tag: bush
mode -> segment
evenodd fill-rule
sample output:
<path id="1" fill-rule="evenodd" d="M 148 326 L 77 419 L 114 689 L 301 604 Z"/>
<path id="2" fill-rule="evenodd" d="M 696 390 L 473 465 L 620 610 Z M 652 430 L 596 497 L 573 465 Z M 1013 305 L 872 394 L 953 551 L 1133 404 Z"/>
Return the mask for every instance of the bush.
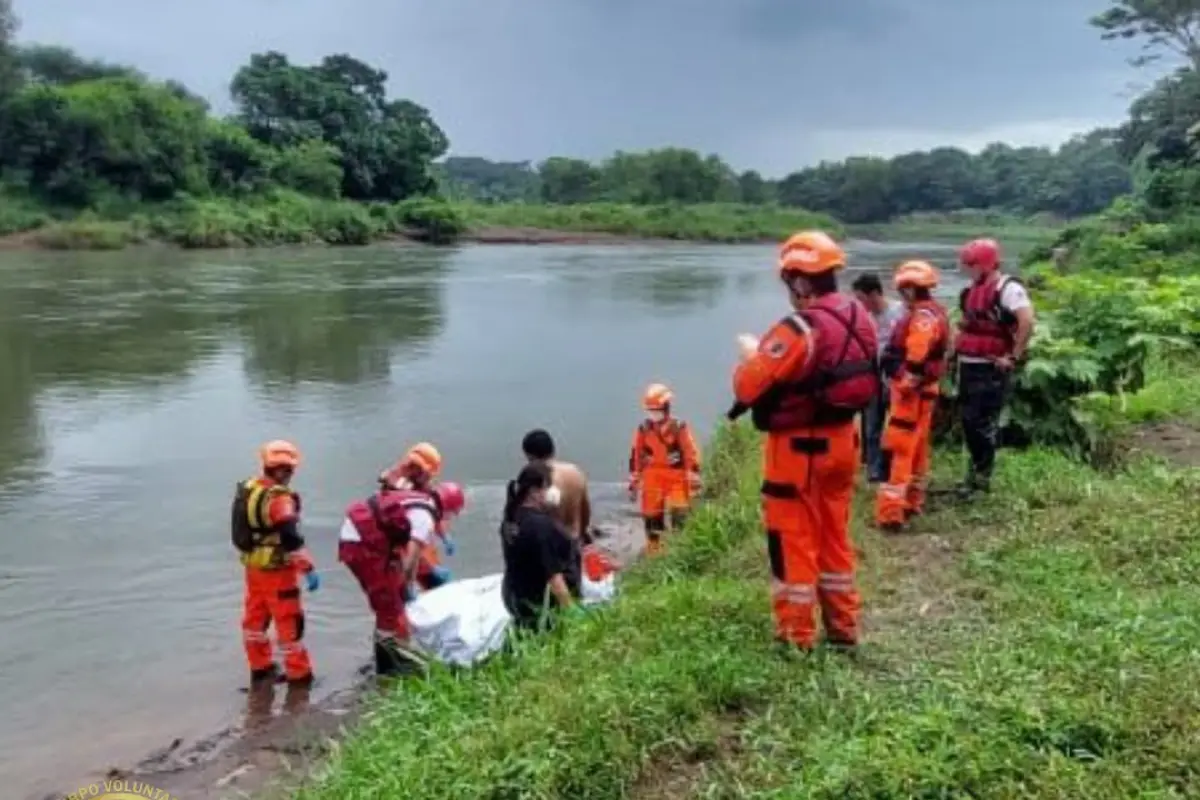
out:
<path id="1" fill-rule="evenodd" d="M 434 244 L 448 244 L 460 238 L 467 229 L 467 221 L 461 210 L 443 201 L 430 198 L 418 197 L 403 201 L 392 207 L 391 217 L 414 238 Z"/>
<path id="2" fill-rule="evenodd" d="M 37 229 L 34 240 L 42 247 L 55 250 L 119 250 L 131 245 L 145 242 L 148 232 L 131 222 L 118 222 L 82 217 L 73 221 L 53 223 Z"/>

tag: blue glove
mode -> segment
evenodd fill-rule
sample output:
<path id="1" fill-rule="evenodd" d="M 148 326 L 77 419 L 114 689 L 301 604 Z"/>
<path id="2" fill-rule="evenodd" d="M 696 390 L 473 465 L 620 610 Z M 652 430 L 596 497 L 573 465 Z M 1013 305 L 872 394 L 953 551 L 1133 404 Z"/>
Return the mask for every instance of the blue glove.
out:
<path id="1" fill-rule="evenodd" d="M 414 602 L 418 596 L 418 592 L 412 582 L 410 582 L 405 584 L 405 598 L 406 602 Z"/>
<path id="2" fill-rule="evenodd" d="M 452 557 L 456 554 L 456 545 L 453 539 L 447 537 L 444 539 L 443 548 L 447 556 Z"/>
<path id="3" fill-rule="evenodd" d="M 430 575 L 434 586 L 440 586 L 450 582 L 452 579 L 452 574 L 450 570 L 443 566 L 439 565 L 432 568 Z"/>
<path id="4" fill-rule="evenodd" d="M 319 574 L 314 570 L 305 573 L 306 588 L 310 593 L 315 592 L 320 588 L 321 582 Z"/>

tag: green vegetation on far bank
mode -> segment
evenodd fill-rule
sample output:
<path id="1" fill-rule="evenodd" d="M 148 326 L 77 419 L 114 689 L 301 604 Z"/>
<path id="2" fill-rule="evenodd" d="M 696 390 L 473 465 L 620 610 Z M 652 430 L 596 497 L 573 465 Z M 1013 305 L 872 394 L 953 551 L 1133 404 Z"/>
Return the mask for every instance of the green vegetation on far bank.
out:
<path id="1" fill-rule="evenodd" d="M 991 237 L 1000 240 L 1009 252 L 1023 252 L 1053 236 L 1067 225 L 1066 221 L 1047 214 L 1021 216 L 999 211 L 965 209 L 958 211 L 943 213 L 916 213 L 899 216 L 887 222 L 847 226 L 850 235 L 878 241 L 961 243 L 977 237 Z"/>
<path id="2" fill-rule="evenodd" d="M 839 236 L 845 233 L 842 225 L 829 216 L 789 207 L 732 203 L 640 205 L 625 203 L 594 203 L 574 205 L 528 204 L 515 203 L 503 204 L 462 203 L 460 209 L 472 227 L 525 228 L 554 231 L 595 232 L 637 237 L 720 242 L 779 241 L 799 229 L 817 227 Z"/>
<path id="3" fill-rule="evenodd" d="M 0 203 L 0 235 L 14 236 L 21 245 L 50 249 L 107 250 L 154 242 L 189 248 L 220 248 L 310 244 L 361 245 L 392 237 L 404 237 L 436 244 L 449 244 L 471 236 L 512 241 L 551 239 L 554 233 L 589 234 L 705 242 L 743 242 L 776 241 L 803 227 L 819 227 L 839 236 L 844 227 L 827 216 L 789 208 L 737 204 L 671 205 L 594 204 L 575 206 L 519 204 L 490 205 L 416 197 L 396 203 L 365 203 L 315 198 L 285 189 L 244 198 L 188 198 L 154 205 L 66 215 L 50 213 L 31 203 Z"/>
<path id="4" fill-rule="evenodd" d="M 144 241 L 163 241 L 194 247 L 307 243 L 358 244 L 403 232 L 445 243 L 471 229 L 490 226 L 727 242 L 776 239 L 809 224 L 840 230 L 830 217 L 853 223 L 874 223 L 911 213 L 950 213 L 965 207 L 1003 208 L 1019 214 L 1051 213 L 1072 216 L 1097 210 L 1129 186 L 1130 174 L 1109 131 L 1094 131 L 1054 149 L 992 145 L 977 155 L 948 147 L 886 159 L 858 158 L 801 169 L 778 181 L 732 167 L 720 157 L 677 147 L 618 153 L 599 163 L 553 156 L 536 166 L 447 157 L 450 141 L 429 110 L 407 99 L 387 96 L 388 74 L 347 54 L 332 54 L 305 66 L 274 50 L 253 54 L 230 78 L 233 114 L 217 117 L 205 101 L 177 82 L 147 76 L 133 67 L 89 59 L 67 48 L 19 41 L 11 2 L 0 0 L 0 234 L 21 234 L 20 243 L 61 248 L 113 248 Z"/>

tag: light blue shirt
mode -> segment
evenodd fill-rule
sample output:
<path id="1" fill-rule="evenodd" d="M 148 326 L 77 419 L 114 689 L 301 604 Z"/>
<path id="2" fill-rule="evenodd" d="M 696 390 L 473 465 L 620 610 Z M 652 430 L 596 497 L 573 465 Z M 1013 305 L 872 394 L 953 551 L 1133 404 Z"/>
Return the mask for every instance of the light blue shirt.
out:
<path id="1" fill-rule="evenodd" d="M 899 301 L 887 300 L 887 307 L 881 312 L 877 313 L 871 312 L 877 328 L 879 352 L 882 353 L 891 336 L 896 325 L 904 317 L 905 309 L 904 304 Z"/>

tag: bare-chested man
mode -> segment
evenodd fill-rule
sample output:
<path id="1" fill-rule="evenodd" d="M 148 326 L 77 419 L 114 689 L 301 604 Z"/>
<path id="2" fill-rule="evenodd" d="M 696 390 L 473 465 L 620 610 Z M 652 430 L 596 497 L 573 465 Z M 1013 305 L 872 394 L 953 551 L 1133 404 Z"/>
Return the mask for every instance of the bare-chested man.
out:
<path id="1" fill-rule="evenodd" d="M 522 450 L 530 463 L 543 462 L 551 468 L 553 486 L 558 496 L 555 511 L 555 516 L 567 533 L 577 540 L 585 539 L 591 525 L 591 508 L 586 475 L 579 467 L 572 463 L 556 459 L 554 442 L 548 431 L 537 429 L 526 434 L 522 442 Z"/>

